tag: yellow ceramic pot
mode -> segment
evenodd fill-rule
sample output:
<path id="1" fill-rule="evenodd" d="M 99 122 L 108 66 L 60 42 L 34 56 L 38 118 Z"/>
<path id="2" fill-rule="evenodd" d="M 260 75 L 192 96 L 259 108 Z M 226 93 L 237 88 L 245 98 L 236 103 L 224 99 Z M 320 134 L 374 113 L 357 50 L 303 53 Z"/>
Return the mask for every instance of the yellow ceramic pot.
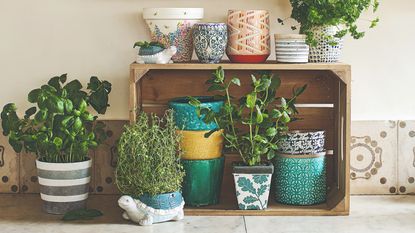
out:
<path id="1" fill-rule="evenodd" d="M 204 136 L 208 131 L 193 131 L 179 130 L 178 133 L 182 135 L 181 146 L 183 152 L 182 159 L 191 160 L 202 160 L 219 158 L 222 154 L 223 144 L 224 139 L 222 135 L 223 130 L 215 131 L 210 137 L 206 138 Z"/>

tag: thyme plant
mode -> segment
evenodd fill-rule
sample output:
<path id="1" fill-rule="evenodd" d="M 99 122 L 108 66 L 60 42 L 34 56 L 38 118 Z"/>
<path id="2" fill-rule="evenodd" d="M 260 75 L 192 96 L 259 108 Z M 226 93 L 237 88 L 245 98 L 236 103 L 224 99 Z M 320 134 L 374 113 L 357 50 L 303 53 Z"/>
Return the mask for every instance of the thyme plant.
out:
<path id="1" fill-rule="evenodd" d="M 183 179 L 184 173 L 180 160 L 181 152 L 179 144 L 181 138 L 176 132 L 177 129 L 173 116 L 172 110 L 167 110 L 163 118 L 159 118 L 154 113 L 149 116 L 143 112 L 138 115 L 136 123 L 125 127 L 118 144 L 118 160 L 115 173 L 117 186 L 122 193 L 131 195 L 136 197 L 145 194 L 153 195 L 177 191 L 180 190 Z"/>

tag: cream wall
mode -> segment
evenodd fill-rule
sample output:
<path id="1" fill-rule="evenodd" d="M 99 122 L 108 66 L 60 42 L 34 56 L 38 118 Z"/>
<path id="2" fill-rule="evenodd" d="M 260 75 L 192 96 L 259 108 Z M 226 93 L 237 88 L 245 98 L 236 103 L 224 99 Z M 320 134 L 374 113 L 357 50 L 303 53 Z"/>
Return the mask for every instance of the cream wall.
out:
<path id="1" fill-rule="evenodd" d="M 111 96 L 111 107 L 104 119 L 128 119 L 128 66 L 134 60 L 135 52 L 132 48 L 134 41 L 149 39 L 147 29 L 139 13 L 143 7 L 205 7 L 205 21 L 225 21 L 227 9 L 236 8 L 266 9 L 271 10 L 272 32 L 290 32 L 290 28 L 276 25 L 275 18 L 289 16 L 290 8 L 288 0 L 175 0 L 11 0 L 0 0 L 0 106 L 12 101 L 17 103 L 21 110 L 27 107 L 25 97 L 30 90 L 46 82 L 50 77 L 63 73 L 68 73 L 70 78 L 79 78 L 85 84 L 91 75 L 96 75 L 113 83 L 113 92 Z M 413 90 L 415 82 L 411 71 L 413 60 L 409 57 L 415 53 L 414 44 L 415 0 L 384 0 L 380 8 L 381 21 L 379 27 L 367 33 L 366 37 L 359 41 L 347 39 L 342 60 L 352 65 L 353 79 L 352 102 L 352 116 L 354 120 L 375 119 L 415 119 L 415 104 Z"/>

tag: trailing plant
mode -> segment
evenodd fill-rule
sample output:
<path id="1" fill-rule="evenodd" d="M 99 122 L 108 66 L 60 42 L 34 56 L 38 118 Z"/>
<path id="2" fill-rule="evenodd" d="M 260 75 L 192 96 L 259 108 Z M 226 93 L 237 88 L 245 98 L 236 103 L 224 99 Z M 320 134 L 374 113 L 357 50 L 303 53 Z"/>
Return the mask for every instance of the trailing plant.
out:
<path id="1" fill-rule="evenodd" d="M 124 131 L 119 140 L 118 147 L 118 160 L 115 173 L 117 186 L 122 193 L 137 197 L 143 194 L 155 195 L 164 193 L 173 192 L 180 190 L 184 174 L 180 160 L 181 152 L 179 144 L 181 138 L 176 132 L 178 129 L 175 124 L 172 110 L 167 110 L 164 117 L 160 118 L 154 114 L 148 115 L 142 111 L 138 116 L 136 123 L 132 125 L 124 127 Z"/>
<path id="2" fill-rule="evenodd" d="M 20 152 L 24 149 L 27 152 L 31 152 L 36 154 L 39 160 L 46 162 L 61 162 L 65 163 L 85 161 L 89 149 L 96 148 L 106 137 L 103 123 L 99 122 L 95 123 L 97 117 L 90 113 L 87 109 L 90 105 L 98 114 L 104 114 L 108 106 L 108 96 L 111 91 L 111 84 L 106 81 L 101 81 L 96 77 L 91 77 L 87 87 L 87 91 L 83 91 L 81 84 L 77 79 L 65 84 L 68 75 L 65 74 L 51 78 L 48 83 L 37 89 L 32 90 L 28 95 L 28 101 L 36 105 L 26 110 L 23 118 L 19 118 L 16 112 L 17 108 L 13 102 L 5 105 L 1 114 L 3 134 L 9 137 L 9 143 L 16 152 Z"/>
<path id="3" fill-rule="evenodd" d="M 139 41 L 134 44 L 133 48 L 138 47 L 144 48 L 148 48 L 153 46 L 160 47 L 164 49 L 165 47 L 164 45 L 158 42 L 153 42 L 155 41 L 150 42 L 144 41 Z"/>
<path id="4" fill-rule="evenodd" d="M 291 18 L 295 19 L 300 25 L 300 33 L 307 35 L 307 42 L 313 46 L 317 44 L 317 40 L 313 36 L 313 28 L 321 26 L 338 26 L 339 30 L 334 37 L 341 38 L 349 33 L 355 39 L 361 39 L 365 34 L 365 32 L 359 31 L 356 22 L 360 17 L 363 11 L 367 10 L 371 7 L 374 14 L 379 6 L 379 0 L 290 0 L 292 7 Z M 379 21 L 379 17 L 370 21 L 369 29 L 375 27 Z M 284 25 L 285 20 L 278 18 L 278 22 Z M 297 29 L 297 26 L 292 26 L 293 31 Z M 328 40 L 333 40 L 333 37 L 328 36 Z"/>
<path id="5" fill-rule="evenodd" d="M 292 97 L 288 99 L 281 97 L 276 97 L 277 90 L 280 86 L 281 82 L 279 78 L 268 72 L 264 72 L 258 76 L 251 75 L 252 83 L 250 92 L 235 102 L 232 96 L 231 89 L 232 86 L 241 86 L 240 79 L 234 77 L 229 80 L 225 77 L 224 69 L 220 66 L 213 74 L 212 78 L 206 82 L 210 85 L 207 91 L 218 91 L 223 94 L 215 97 L 225 99 L 225 103 L 218 113 L 216 113 L 207 107 L 202 107 L 197 99 L 191 97 L 190 104 L 196 107 L 196 111 L 199 116 L 204 116 L 204 122 L 214 122 L 223 130 L 227 148 L 237 151 L 246 165 L 250 166 L 259 165 L 262 158 L 272 159 L 278 149 L 277 143 L 283 137 L 282 134 L 288 130 L 287 124 L 296 119 L 292 116 L 299 112 L 294 105 L 298 96 L 302 94 L 306 88 L 306 85 L 293 90 Z M 205 135 L 207 138 L 214 130 Z M 279 106 L 275 105 L 279 102 Z"/>

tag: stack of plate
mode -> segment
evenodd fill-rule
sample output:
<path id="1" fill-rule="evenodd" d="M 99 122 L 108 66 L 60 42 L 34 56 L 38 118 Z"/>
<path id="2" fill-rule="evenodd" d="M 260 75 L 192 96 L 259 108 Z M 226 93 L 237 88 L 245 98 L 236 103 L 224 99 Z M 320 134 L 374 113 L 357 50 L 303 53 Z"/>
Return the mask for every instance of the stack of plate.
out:
<path id="1" fill-rule="evenodd" d="M 286 63 L 307 63 L 309 55 L 309 47 L 306 43 L 306 35 L 298 34 L 275 34 L 275 42 L 276 56 L 277 62 Z"/>

